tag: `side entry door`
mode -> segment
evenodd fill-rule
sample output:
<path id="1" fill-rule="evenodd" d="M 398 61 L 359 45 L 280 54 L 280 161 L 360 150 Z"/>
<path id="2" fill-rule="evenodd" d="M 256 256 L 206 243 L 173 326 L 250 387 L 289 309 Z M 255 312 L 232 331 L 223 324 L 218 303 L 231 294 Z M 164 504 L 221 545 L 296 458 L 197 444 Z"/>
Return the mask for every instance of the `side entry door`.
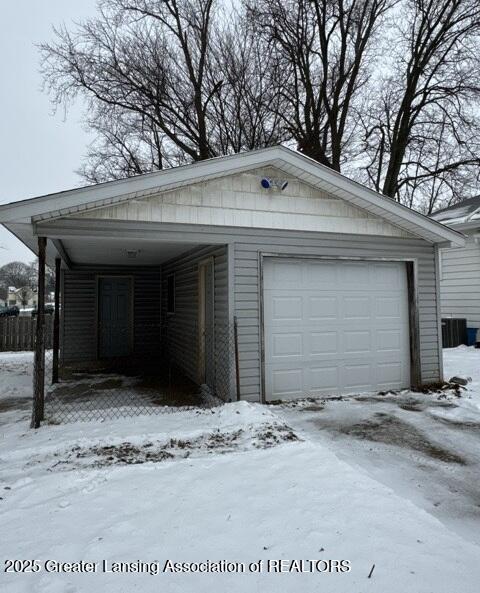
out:
<path id="1" fill-rule="evenodd" d="M 98 308 L 99 340 L 98 346 L 100 359 L 125 357 L 131 354 L 132 350 L 132 282 L 130 278 L 118 277 L 101 277 L 99 281 L 99 288 L 98 292 L 99 298 Z"/>

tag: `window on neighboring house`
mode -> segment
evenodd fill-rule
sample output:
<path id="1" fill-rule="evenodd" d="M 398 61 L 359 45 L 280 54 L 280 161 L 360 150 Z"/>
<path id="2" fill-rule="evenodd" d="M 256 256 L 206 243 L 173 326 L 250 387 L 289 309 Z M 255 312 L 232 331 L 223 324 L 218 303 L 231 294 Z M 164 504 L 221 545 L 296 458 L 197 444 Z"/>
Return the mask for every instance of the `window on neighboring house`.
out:
<path id="1" fill-rule="evenodd" d="M 15 306 L 17 302 L 16 299 L 10 299 L 9 302 L 9 306 Z"/>
<path id="2" fill-rule="evenodd" d="M 167 276 L 167 314 L 171 314 L 175 313 L 175 274 L 171 274 Z"/>

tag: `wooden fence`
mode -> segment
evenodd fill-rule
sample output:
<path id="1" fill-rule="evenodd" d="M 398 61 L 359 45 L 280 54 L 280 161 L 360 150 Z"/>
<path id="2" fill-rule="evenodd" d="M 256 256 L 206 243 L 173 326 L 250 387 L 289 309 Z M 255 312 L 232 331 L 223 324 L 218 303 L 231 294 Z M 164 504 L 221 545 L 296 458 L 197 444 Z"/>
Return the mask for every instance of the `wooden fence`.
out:
<path id="1" fill-rule="evenodd" d="M 17 317 L 6 317 L 0 318 L 0 352 L 9 351 L 34 351 L 36 324 L 36 318 L 19 316 Z M 45 315 L 45 348 L 48 349 L 52 348 L 53 325 L 53 315 Z"/>

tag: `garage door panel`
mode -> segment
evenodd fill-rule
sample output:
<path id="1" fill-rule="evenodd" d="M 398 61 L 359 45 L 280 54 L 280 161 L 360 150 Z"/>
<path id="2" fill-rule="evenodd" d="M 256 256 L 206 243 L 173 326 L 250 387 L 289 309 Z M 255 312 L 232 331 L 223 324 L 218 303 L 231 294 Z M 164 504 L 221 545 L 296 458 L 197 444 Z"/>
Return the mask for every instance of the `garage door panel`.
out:
<path id="1" fill-rule="evenodd" d="M 394 352 L 400 354 L 401 347 L 402 341 L 402 331 L 398 329 L 385 329 L 377 330 L 376 335 L 376 344 L 377 352 Z"/>
<path id="2" fill-rule="evenodd" d="M 302 397 L 304 381 L 303 376 L 304 372 L 303 368 L 283 368 L 279 369 L 273 369 L 271 376 L 270 392 L 275 395 L 272 399 L 283 397 L 287 395 L 295 397 Z M 267 389 L 269 386 L 267 382 Z"/>
<path id="3" fill-rule="evenodd" d="M 368 362 L 362 364 L 356 363 L 346 363 L 344 366 L 344 376 L 343 387 L 350 391 L 354 390 L 360 392 L 369 390 L 374 381 L 373 373 L 373 365 Z"/>
<path id="4" fill-rule="evenodd" d="M 264 282 L 265 288 L 272 286 L 278 286 L 278 284 L 286 288 L 290 285 L 294 287 L 299 285 L 302 281 L 303 272 L 302 267 L 293 262 L 279 259 L 278 261 L 272 262 L 264 271 Z"/>
<path id="5" fill-rule="evenodd" d="M 339 318 L 339 298 L 335 295 L 316 296 L 308 294 L 305 298 L 306 302 L 306 309 L 309 321 L 314 321 L 335 320 Z"/>
<path id="6" fill-rule="evenodd" d="M 376 316 L 380 319 L 400 319 L 402 313 L 403 307 L 402 300 L 400 296 L 377 296 L 375 300 L 375 304 Z"/>
<path id="7" fill-rule="evenodd" d="M 339 339 L 337 331 L 319 331 L 317 332 L 311 332 L 308 334 L 309 342 L 306 351 L 310 353 L 313 358 L 319 355 L 336 354 L 339 348 Z"/>
<path id="8" fill-rule="evenodd" d="M 343 332 L 344 342 L 344 347 L 343 352 L 346 354 L 351 354 L 366 353 L 370 355 L 372 351 L 372 342 L 370 330 L 347 330 Z"/>
<path id="9" fill-rule="evenodd" d="M 267 399 L 295 398 L 318 394 L 336 394 L 395 389 L 408 386 L 410 374 L 407 284 L 405 267 L 403 263 L 294 260 L 266 260 L 265 271 L 266 286 L 264 291 L 265 381 Z M 287 274 L 285 283 L 282 271 L 285 267 Z M 296 285 L 291 284 L 293 278 L 300 279 Z"/>
<path id="10" fill-rule="evenodd" d="M 398 266 L 396 268 L 389 263 L 382 264 L 378 262 L 373 269 L 373 282 L 378 290 L 383 290 L 390 291 L 393 289 L 401 289 L 403 285 L 404 275 L 405 270 Z"/>
<path id="11" fill-rule="evenodd" d="M 343 318 L 352 320 L 359 319 L 370 319 L 372 312 L 372 300 L 370 296 L 359 296 L 352 295 L 343 298 Z"/>
<path id="12" fill-rule="evenodd" d="M 303 284 L 306 289 L 316 290 L 324 288 L 327 286 L 331 289 L 336 289 L 338 280 L 338 269 L 332 262 L 318 262 L 312 261 L 304 263 L 302 266 L 304 272 L 303 277 Z"/>
<path id="13" fill-rule="evenodd" d="M 272 320 L 276 320 L 280 321 L 287 320 L 293 320 L 301 322 L 303 318 L 303 298 L 300 296 L 294 296 L 286 295 L 278 296 L 272 295 Z"/>
<path id="14" fill-rule="evenodd" d="M 272 335 L 272 358 L 302 356 L 304 352 L 303 343 L 303 337 L 302 333 L 284 332 L 286 333 L 276 333 Z"/>
<path id="15" fill-rule="evenodd" d="M 329 366 L 313 366 L 308 369 L 308 375 L 309 395 L 321 394 L 336 393 L 338 387 L 340 374 L 338 365 L 334 364 Z"/>
<path id="16" fill-rule="evenodd" d="M 380 388 L 386 389 L 390 389 L 397 384 L 403 380 L 403 373 L 402 364 L 397 361 L 393 361 L 381 364 L 377 364 L 376 370 L 377 374 L 377 382 Z"/>
<path id="17" fill-rule="evenodd" d="M 335 265 L 339 271 L 339 283 L 341 287 L 354 288 L 352 287 L 360 288 L 360 287 L 368 290 L 371 285 L 370 270 L 368 263 L 358 262 L 350 262 L 346 261 L 340 263 L 336 262 Z"/>

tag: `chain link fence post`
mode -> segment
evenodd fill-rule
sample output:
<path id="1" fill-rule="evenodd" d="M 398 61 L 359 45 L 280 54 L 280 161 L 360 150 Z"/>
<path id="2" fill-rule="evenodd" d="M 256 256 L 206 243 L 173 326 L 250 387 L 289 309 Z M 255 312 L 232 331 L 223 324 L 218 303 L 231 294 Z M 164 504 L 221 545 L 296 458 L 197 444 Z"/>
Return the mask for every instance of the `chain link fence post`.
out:
<path id="1" fill-rule="evenodd" d="M 31 428 L 38 428 L 44 417 L 45 374 L 45 281 L 46 237 L 38 237 L 38 298 L 37 303 L 38 311 L 36 321 L 34 367 L 33 394 L 33 404 L 31 424 Z"/>

